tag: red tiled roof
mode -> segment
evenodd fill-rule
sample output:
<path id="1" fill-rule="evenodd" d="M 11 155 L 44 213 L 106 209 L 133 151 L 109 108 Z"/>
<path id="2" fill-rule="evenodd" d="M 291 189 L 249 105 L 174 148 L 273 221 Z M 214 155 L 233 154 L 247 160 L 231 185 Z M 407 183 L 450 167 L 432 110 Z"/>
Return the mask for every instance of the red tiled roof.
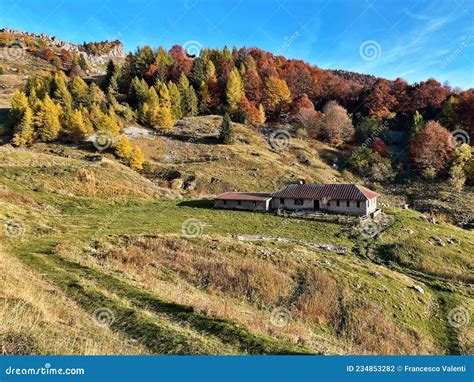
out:
<path id="1" fill-rule="evenodd" d="M 373 191 L 372 191 L 369 189 L 362 186 L 358 186 L 356 185 L 359 189 L 368 199 L 372 199 L 377 197 L 380 195 Z"/>
<path id="2" fill-rule="evenodd" d="M 272 194 L 273 197 L 285 197 L 303 199 L 314 199 L 319 200 L 323 199 L 338 200 L 363 200 L 372 199 L 378 196 L 378 194 L 364 187 L 353 184 L 293 184 L 277 191 Z"/>
<path id="3" fill-rule="evenodd" d="M 215 197 L 215 200 L 235 200 L 258 201 L 265 201 L 272 198 L 270 194 L 262 193 L 255 193 L 233 192 L 228 192 L 219 195 Z"/>

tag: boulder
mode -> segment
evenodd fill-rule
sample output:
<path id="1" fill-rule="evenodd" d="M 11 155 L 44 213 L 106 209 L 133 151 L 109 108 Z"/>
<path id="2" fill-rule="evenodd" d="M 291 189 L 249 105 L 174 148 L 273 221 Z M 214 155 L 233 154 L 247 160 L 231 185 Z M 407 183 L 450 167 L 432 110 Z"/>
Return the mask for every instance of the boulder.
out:
<path id="1" fill-rule="evenodd" d="M 421 286 L 417 285 L 412 285 L 410 288 L 415 290 L 423 294 L 424 294 L 424 290 Z"/>

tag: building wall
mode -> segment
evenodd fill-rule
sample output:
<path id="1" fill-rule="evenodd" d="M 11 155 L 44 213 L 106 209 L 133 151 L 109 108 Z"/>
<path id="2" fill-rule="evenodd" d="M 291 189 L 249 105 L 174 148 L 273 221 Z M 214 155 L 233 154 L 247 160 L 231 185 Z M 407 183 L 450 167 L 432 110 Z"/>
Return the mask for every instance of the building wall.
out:
<path id="1" fill-rule="evenodd" d="M 272 208 L 274 209 L 278 209 L 278 208 L 282 209 L 293 210 L 308 210 L 308 209 L 312 210 L 314 207 L 313 200 L 311 199 L 303 199 L 303 205 L 297 205 L 294 203 L 295 199 L 291 198 L 283 198 L 284 200 L 284 204 L 280 203 L 282 198 L 276 198 L 276 197 L 272 199 Z"/>
<path id="2" fill-rule="evenodd" d="M 214 207 L 218 208 L 233 209 L 245 210 L 256 211 L 268 211 L 270 206 L 270 200 L 264 201 L 255 201 L 257 202 L 249 201 L 240 201 L 240 202 L 233 200 L 214 200 Z"/>
<path id="3" fill-rule="evenodd" d="M 337 200 L 333 200 L 329 201 L 329 204 L 324 204 L 320 200 L 320 210 L 335 213 L 357 215 L 367 215 L 373 212 L 377 209 L 377 205 L 376 198 L 364 201 L 360 201 L 360 206 L 357 208 L 357 201 L 349 201 L 349 206 L 347 206 L 347 200 L 339 200 L 339 206 L 337 206 Z M 313 199 L 303 199 L 303 205 L 297 205 L 294 198 L 283 198 L 285 203 L 281 203 L 281 198 L 272 198 L 272 209 L 303 210 L 314 210 L 314 203 Z"/>
<path id="4" fill-rule="evenodd" d="M 373 198 L 375 199 L 369 199 L 368 209 L 367 213 L 370 214 L 376 211 L 377 209 L 377 198 Z"/>
<path id="5" fill-rule="evenodd" d="M 284 198 L 284 204 L 281 203 L 281 198 L 274 198 L 270 200 L 254 202 L 252 201 L 241 201 L 229 200 L 225 201 L 221 200 L 214 200 L 214 207 L 218 208 L 257 211 L 267 211 L 270 209 L 303 210 L 314 210 L 314 203 L 313 199 L 303 199 L 303 205 L 295 204 L 295 198 Z M 339 200 L 339 207 L 336 200 L 329 201 L 329 204 L 324 204 L 320 200 L 320 210 L 323 212 L 328 212 L 341 214 L 360 215 L 368 215 L 376 211 L 377 207 L 377 198 L 364 201 L 360 201 L 360 206 L 357 208 L 357 201 L 349 201 L 349 207 L 346 200 Z"/>
<path id="6" fill-rule="evenodd" d="M 337 200 L 331 200 L 326 207 L 327 210 L 334 213 L 346 214 L 357 215 L 366 215 L 368 210 L 368 201 L 359 201 L 359 207 L 357 207 L 357 201 L 352 201 L 354 200 L 349 201 L 349 206 L 347 206 L 347 200 L 339 200 L 339 206 L 337 206 Z"/>

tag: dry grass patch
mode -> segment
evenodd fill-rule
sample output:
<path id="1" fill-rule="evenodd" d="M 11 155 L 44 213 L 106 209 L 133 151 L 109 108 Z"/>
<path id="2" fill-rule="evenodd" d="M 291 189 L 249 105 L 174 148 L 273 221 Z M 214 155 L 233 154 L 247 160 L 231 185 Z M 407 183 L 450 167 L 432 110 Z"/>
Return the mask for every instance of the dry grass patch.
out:
<path id="1" fill-rule="evenodd" d="M 145 352 L 140 345 L 129 345 L 124 338 L 106 328 L 98 327 L 94 322 L 90 314 L 78 308 L 74 302 L 67 298 L 55 287 L 43 280 L 42 276 L 28 269 L 15 258 L 5 253 L 4 249 L 0 246 L 0 274 L 2 274 L 2 287 L 0 291 L 0 353 L 5 354 L 17 355 L 40 354 L 59 354 L 63 355 L 72 354 L 140 354 Z"/>
<path id="2" fill-rule="evenodd" d="M 288 269 L 284 270 L 280 269 L 268 261 L 240 256 L 224 246 L 214 249 L 204 243 L 180 239 L 176 237 L 146 237 L 140 236 L 127 238 L 123 246 L 119 246 L 104 250 L 100 248 L 96 256 L 102 259 L 106 259 L 142 268 L 149 266 L 160 269 L 164 273 L 171 271 L 196 286 L 202 288 L 211 293 L 224 293 L 253 302 L 273 306 L 290 294 L 293 286 L 293 281 L 287 273 Z"/>
<path id="3" fill-rule="evenodd" d="M 426 353 L 428 345 L 423 343 L 417 333 L 411 330 L 398 327 L 383 307 L 365 297 L 350 295 L 347 290 L 340 302 L 339 313 L 335 318 L 333 325 L 340 335 L 345 337 L 351 341 L 360 351 L 371 354 L 383 354 L 387 355 L 396 354 L 415 354 Z"/>
<path id="4" fill-rule="evenodd" d="M 306 271 L 303 284 L 304 291 L 299 297 L 296 304 L 299 316 L 304 319 L 312 323 L 319 324 L 328 324 L 334 321 L 338 313 L 338 304 L 341 292 L 341 286 L 334 279 L 324 272 L 317 268 L 311 268 Z"/>

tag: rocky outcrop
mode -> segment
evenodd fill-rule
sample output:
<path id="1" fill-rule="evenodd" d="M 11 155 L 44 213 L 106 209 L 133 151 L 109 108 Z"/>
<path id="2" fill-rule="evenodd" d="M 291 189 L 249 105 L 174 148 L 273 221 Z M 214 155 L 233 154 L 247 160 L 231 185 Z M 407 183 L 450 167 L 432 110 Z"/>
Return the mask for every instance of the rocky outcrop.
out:
<path id="1" fill-rule="evenodd" d="M 119 40 L 88 43 L 83 45 L 63 41 L 57 37 L 43 33 L 39 34 L 8 28 L 0 28 L 0 33 L 5 33 L 13 35 L 18 38 L 25 37 L 36 40 L 39 39 L 45 42 L 48 47 L 60 50 L 65 50 L 71 53 L 76 53 L 82 55 L 86 60 L 96 71 L 103 70 L 104 65 L 111 59 L 121 60 L 125 58 L 125 52 L 123 44 Z"/>

